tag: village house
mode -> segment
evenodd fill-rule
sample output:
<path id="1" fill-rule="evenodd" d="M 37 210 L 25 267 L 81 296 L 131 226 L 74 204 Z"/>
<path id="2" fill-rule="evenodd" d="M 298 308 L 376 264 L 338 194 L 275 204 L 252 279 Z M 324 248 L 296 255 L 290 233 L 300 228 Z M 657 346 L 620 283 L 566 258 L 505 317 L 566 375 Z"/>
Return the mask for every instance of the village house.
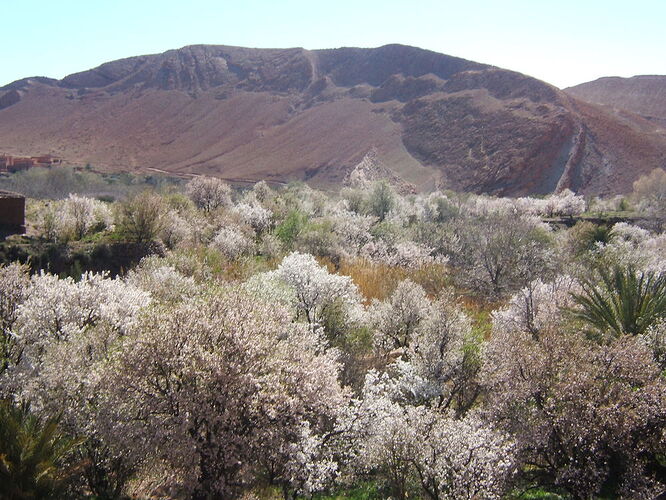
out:
<path id="1" fill-rule="evenodd" d="M 48 166 L 57 165 L 62 163 L 62 159 L 55 157 L 51 155 L 42 155 L 38 156 L 34 156 L 30 158 L 35 162 L 35 165 L 42 166 Z"/>
<path id="2" fill-rule="evenodd" d="M 0 172 L 12 173 L 15 172 L 28 169 L 35 166 L 50 166 L 62 164 L 62 159 L 49 155 L 44 155 L 29 157 L 18 157 L 2 154 L 4 155 L 0 155 Z"/>
<path id="3" fill-rule="evenodd" d="M 19 194 L 5 191 L 0 191 L 0 235 L 17 234 L 21 234 L 25 233 L 25 197 Z"/>
<path id="4" fill-rule="evenodd" d="M 0 171 L 6 171 L 8 166 L 9 168 L 13 163 L 13 157 L 6 155 L 0 155 Z"/>

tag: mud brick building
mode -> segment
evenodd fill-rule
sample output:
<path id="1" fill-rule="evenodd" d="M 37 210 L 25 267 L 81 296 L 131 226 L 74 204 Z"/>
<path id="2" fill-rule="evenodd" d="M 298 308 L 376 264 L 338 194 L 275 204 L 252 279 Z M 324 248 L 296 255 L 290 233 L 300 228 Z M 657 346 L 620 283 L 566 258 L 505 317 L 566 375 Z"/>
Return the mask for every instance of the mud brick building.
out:
<path id="1" fill-rule="evenodd" d="M 0 191 L 0 234 L 6 235 L 11 234 L 21 234 L 25 233 L 25 197 L 19 194 L 5 191 Z"/>
<path id="2" fill-rule="evenodd" d="M 45 155 L 29 157 L 16 157 L 8 155 L 0 154 L 0 172 L 4 172 L 11 173 L 26 170 L 32 167 L 37 166 L 47 167 L 62 164 L 62 159 L 49 155 Z"/>

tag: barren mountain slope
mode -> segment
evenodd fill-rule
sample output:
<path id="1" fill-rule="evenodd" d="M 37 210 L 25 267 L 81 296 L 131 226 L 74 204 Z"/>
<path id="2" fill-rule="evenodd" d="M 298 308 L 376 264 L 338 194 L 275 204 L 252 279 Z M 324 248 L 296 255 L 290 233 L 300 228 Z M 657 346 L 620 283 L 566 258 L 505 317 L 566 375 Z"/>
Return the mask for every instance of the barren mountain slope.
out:
<path id="1" fill-rule="evenodd" d="M 391 45 L 373 49 L 348 48 L 316 51 L 300 49 L 250 49 L 221 46 L 193 46 L 160 54 L 122 59 L 60 80 L 41 78 L 23 79 L 0 89 L 0 154 L 55 154 L 73 163 L 90 163 L 99 170 L 161 170 L 183 175 L 203 173 L 237 181 L 302 179 L 322 187 L 338 185 L 370 149 L 397 176 L 423 190 L 438 187 L 513 195 L 546 192 L 567 187 L 591 193 L 625 191 L 638 175 L 664 163 L 666 138 L 653 123 L 634 116 L 622 117 L 596 106 L 579 102 L 547 84 L 521 74 L 412 47 Z"/>
<path id="2" fill-rule="evenodd" d="M 613 108 L 626 110 L 642 116 L 648 119 L 659 121 L 666 126 L 666 76 L 646 75 L 628 78 L 612 77 L 606 77 L 565 89 L 568 94 L 591 103 L 609 106 Z"/>

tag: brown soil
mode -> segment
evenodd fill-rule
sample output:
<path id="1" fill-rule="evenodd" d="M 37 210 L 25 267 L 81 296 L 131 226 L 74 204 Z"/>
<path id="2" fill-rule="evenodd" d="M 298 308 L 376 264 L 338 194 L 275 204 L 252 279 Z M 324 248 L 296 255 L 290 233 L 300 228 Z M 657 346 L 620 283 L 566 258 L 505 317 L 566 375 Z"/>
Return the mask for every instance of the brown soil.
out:
<path id="1" fill-rule="evenodd" d="M 548 192 L 566 187 L 589 193 L 620 192 L 629 189 L 635 177 L 665 163 L 666 137 L 654 122 L 631 113 L 621 114 L 575 100 L 554 87 L 524 75 L 412 47 L 393 45 L 372 49 L 348 48 L 322 51 L 258 49 L 218 46 L 193 46 L 160 54 L 119 60 L 57 81 L 43 78 L 21 80 L 0 89 L 0 153 L 26 155 L 50 153 L 74 164 L 92 164 L 96 169 L 110 171 L 162 171 L 179 175 L 207 174 L 233 181 L 267 180 L 277 182 L 302 179 L 320 187 L 337 187 L 370 150 L 397 177 L 421 190 L 442 187 L 510 195 Z"/>

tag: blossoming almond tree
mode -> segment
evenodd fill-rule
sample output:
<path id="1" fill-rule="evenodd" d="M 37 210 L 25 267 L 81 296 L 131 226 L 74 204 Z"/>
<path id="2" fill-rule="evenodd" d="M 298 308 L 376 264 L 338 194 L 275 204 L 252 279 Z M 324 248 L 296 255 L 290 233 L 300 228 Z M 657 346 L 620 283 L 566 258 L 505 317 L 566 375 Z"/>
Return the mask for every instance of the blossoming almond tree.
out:
<path id="1" fill-rule="evenodd" d="M 621 497 L 648 498 L 660 488 L 647 471 L 656 454 L 663 450 L 663 429 L 666 422 L 666 384 L 653 360 L 653 355 L 641 339 L 625 336 L 600 345 L 578 333 L 562 329 L 543 329 L 536 336 L 524 328 L 506 328 L 505 324 L 495 329 L 485 352 L 481 378 L 485 386 L 487 417 L 502 429 L 514 436 L 526 465 L 525 478 L 566 489 L 576 499 L 590 498 L 604 489 Z"/>
<path id="2" fill-rule="evenodd" d="M 229 206 L 231 203 L 231 188 L 220 179 L 202 176 L 196 176 L 186 185 L 186 191 L 192 200 L 198 207 L 206 212 L 210 212 L 220 207 Z"/>
<path id="3" fill-rule="evenodd" d="M 19 264 L 15 263 L 0 267 L 0 375 L 10 366 L 19 361 L 21 350 L 14 331 L 14 326 L 17 320 L 19 308 L 25 299 L 27 295 L 30 282 L 27 267 Z"/>
<path id="4" fill-rule="evenodd" d="M 56 276 L 43 272 L 32 277 L 30 289 L 27 298 L 20 306 L 17 321 L 17 333 L 26 343 L 39 345 L 53 341 L 65 340 L 71 336 L 104 321 L 120 332 L 125 332 L 135 319 L 138 312 L 150 302 L 149 294 L 118 279 L 111 279 L 104 273 L 84 273 L 78 283 L 71 278 L 61 279 Z"/>
<path id="5" fill-rule="evenodd" d="M 215 293 L 207 299 L 166 308 L 155 308 L 146 316 L 132 335 L 126 337 L 122 347 L 107 368 L 106 387 L 117 413 L 117 438 L 128 437 L 128 452 L 141 454 L 167 463 L 162 484 L 194 498 L 231 497 L 241 491 L 259 474 L 265 474 L 269 481 L 288 490 L 309 490 L 319 488 L 334 476 L 336 468 L 323 445 L 322 437 L 347 399 L 336 378 L 339 370 L 335 351 L 328 350 L 318 335 L 304 325 L 292 323 L 290 314 L 279 306 L 270 305 L 237 288 Z"/>
<path id="6" fill-rule="evenodd" d="M 312 325 L 320 322 L 325 308 L 335 303 L 342 303 L 347 309 L 351 310 L 360 308 L 361 301 L 358 289 L 350 277 L 329 273 L 326 268 L 318 264 L 313 255 L 294 252 L 284 258 L 276 271 L 264 273 L 264 279 L 270 280 L 274 277 L 286 284 L 293 292 L 296 297 L 297 314 L 304 317 L 307 322 Z"/>
<path id="7" fill-rule="evenodd" d="M 419 324 L 426 318 L 431 311 L 431 304 L 424 289 L 419 285 L 409 280 L 405 280 L 400 282 L 388 300 L 382 302 L 375 300 L 371 306 L 368 313 L 370 323 L 375 333 L 374 340 L 375 349 L 383 353 L 388 353 L 395 349 L 402 349 L 409 345 L 411 338 Z"/>
<path id="8" fill-rule="evenodd" d="M 118 495 L 138 461 L 129 460 L 115 440 L 108 438 L 108 429 L 113 428 L 113 419 L 104 405 L 105 393 L 101 388 L 100 367 L 108 358 L 122 336 L 128 334 L 140 314 L 152 300 L 148 293 L 120 279 L 111 279 L 102 274 L 85 273 L 79 282 L 42 273 L 31 278 L 26 298 L 19 307 L 14 330 L 22 355 L 0 381 L 2 390 L 17 399 L 33 401 L 34 409 L 47 416 L 59 415 L 63 427 L 70 435 L 86 437 L 78 452 L 85 466 L 81 469 L 89 490 L 98 495 L 114 497 Z"/>
<path id="9" fill-rule="evenodd" d="M 355 458 L 365 470 L 377 470 L 387 479 L 395 496 L 402 499 L 411 497 L 420 490 L 426 496 L 434 500 L 451 499 L 499 498 L 515 466 L 514 445 L 508 436 L 484 424 L 474 415 L 458 420 L 446 413 L 428 407 L 402 404 L 395 398 L 397 385 L 387 377 L 371 370 L 367 376 L 362 399 L 358 400 L 347 415 L 347 435 L 356 449 Z"/>

